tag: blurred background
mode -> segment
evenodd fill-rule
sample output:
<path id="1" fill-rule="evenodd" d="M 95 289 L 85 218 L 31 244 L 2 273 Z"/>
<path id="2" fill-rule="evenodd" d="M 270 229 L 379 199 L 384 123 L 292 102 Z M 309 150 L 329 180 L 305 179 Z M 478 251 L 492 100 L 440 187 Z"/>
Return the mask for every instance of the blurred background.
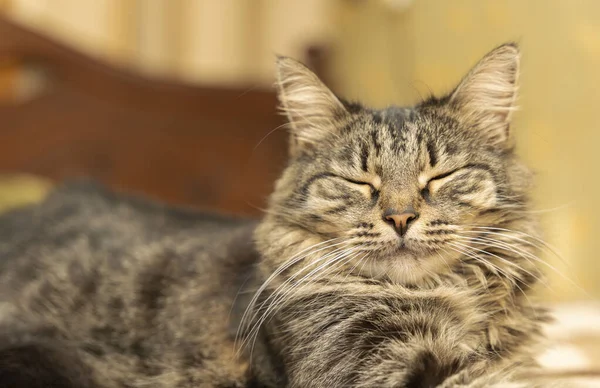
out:
<path id="1" fill-rule="evenodd" d="M 285 163 L 286 137 L 275 108 L 276 100 L 272 89 L 275 53 L 292 56 L 309 64 L 338 94 L 376 106 L 411 104 L 432 93 L 446 93 L 481 56 L 500 43 L 510 40 L 519 41 L 523 53 L 520 100 L 515 125 L 520 154 L 537 173 L 536 209 L 544 223 L 545 237 L 562 255 L 566 263 L 549 254 L 546 259 L 557 271 L 548 270 L 551 286 L 541 292 L 552 301 L 600 300 L 600 239 L 595 227 L 600 217 L 600 125 L 597 105 L 600 101 L 600 1 L 524 0 L 498 1 L 466 0 L 90 0 L 1 0 L 0 9 L 0 208 L 37 200 L 56 182 L 79 176 L 90 176 L 118 189 L 143 193 L 173 203 L 243 214 L 258 215 L 274 179 Z"/>

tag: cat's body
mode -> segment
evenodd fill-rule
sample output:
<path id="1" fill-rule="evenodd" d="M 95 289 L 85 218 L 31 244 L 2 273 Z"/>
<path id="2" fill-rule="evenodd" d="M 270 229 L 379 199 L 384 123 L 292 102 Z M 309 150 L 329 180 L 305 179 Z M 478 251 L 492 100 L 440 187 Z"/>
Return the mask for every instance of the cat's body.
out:
<path id="1" fill-rule="evenodd" d="M 515 155 L 509 128 L 518 71 L 518 49 L 510 43 L 491 52 L 472 70 L 452 93 L 441 99 L 432 98 L 412 108 L 393 107 L 377 111 L 341 101 L 305 67 L 286 58 L 278 60 L 280 97 L 291 124 L 291 160 L 271 195 L 268 212 L 255 231 L 253 222 L 200 217 L 122 200 L 94 192 L 58 193 L 55 200 L 0 221 L 0 231 L 6 238 L 0 244 L 3 310 L 2 333 L 11 339 L 0 353 L 0 377 L 18 373 L 26 358 L 13 349 L 41 346 L 49 355 L 59 354 L 83 370 L 94 380 L 73 382 L 72 387 L 246 387 L 482 387 L 521 380 L 533 367 L 546 314 L 528 295 L 540 276 L 539 249 L 543 249 L 529 205 L 530 175 Z M 79 369 L 67 368 L 66 373 L 75 380 Z M 249 243 L 253 232 L 257 250 Z"/>
<path id="2" fill-rule="evenodd" d="M 247 362 L 236 360 L 233 339 L 237 327 L 227 325 L 244 311 L 232 307 L 238 291 L 247 282 L 258 257 L 251 242 L 255 221 L 201 214 L 167 207 L 113 194 L 93 184 L 81 183 L 66 186 L 56 191 L 41 205 L 0 216 L 0 387 L 244 387 L 247 379 Z M 33 370 L 19 369 L 19 362 L 31 360 Z M 35 370 L 50 377 L 35 384 Z M 66 379 L 74 380 L 67 386 Z"/>

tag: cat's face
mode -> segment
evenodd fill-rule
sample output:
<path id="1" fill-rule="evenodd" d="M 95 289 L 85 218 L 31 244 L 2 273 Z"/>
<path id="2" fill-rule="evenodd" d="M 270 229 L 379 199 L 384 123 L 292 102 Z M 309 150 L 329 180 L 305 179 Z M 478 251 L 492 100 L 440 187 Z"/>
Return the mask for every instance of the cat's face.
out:
<path id="1" fill-rule="evenodd" d="M 383 110 L 374 110 L 340 101 L 305 67 L 289 59 L 280 59 L 280 96 L 292 128 L 291 160 L 272 197 L 270 211 L 284 222 L 343 247 L 345 266 L 366 276 L 385 277 L 404 283 L 412 283 L 449 265 L 468 249 L 469 231 L 479 225 L 494 226 L 522 209 L 528 178 L 513 155 L 509 133 L 510 115 L 514 103 L 518 65 L 518 51 L 514 45 L 504 45 L 487 55 L 450 95 L 442 99 L 432 99 L 412 108 L 391 107 Z"/>

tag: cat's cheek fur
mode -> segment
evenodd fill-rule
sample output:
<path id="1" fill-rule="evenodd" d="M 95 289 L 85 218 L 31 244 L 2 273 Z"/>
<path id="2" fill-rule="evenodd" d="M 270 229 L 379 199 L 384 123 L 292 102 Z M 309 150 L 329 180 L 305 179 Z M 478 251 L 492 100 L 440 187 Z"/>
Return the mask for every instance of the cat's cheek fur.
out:
<path id="1" fill-rule="evenodd" d="M 480 188 L 477 192 L 461 194 L 458 198 L 461 201 L 469 204 L 473 207 L 481 211 L 486 210 L 492 209 L 497 203 L 496 196 L 496 189 L 494 184 L 490 182 L 482 182 Z"/>

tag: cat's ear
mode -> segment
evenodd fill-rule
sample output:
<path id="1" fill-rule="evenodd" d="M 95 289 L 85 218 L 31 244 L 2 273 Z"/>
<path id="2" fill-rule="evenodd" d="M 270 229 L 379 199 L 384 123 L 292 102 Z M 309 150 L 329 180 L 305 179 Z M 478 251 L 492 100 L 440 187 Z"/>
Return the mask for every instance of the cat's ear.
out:
<path id="1" fill-rule="evenodd" d="M 498 47 L 490 52 L 477 63 L 463 79 L 455 90 L 450 94 L 450 104 L 457 108 L 462 116 L 471 124 L 486 136 L 491 145 L 508 148 L 512 145 L 510 133 L 510 123 L 512 112 L 516 109 L 515 102 L 517 96 L 520 55 L 518 46 L 512 42 Z"/>
<path id="2" fill-rule="evenodd" d="M 277 82 L 278 94 L 282 110 L 288 118 L 291 128 L 290 151 L 293 156 L 303 149 L 309 148 L 321 140 L 335 130 L 336 123 L 348 113 L 342 103 L 325 85 L 315 74 L 302 64 L 290 58 L 284 57 L 277 57 Z"/>

